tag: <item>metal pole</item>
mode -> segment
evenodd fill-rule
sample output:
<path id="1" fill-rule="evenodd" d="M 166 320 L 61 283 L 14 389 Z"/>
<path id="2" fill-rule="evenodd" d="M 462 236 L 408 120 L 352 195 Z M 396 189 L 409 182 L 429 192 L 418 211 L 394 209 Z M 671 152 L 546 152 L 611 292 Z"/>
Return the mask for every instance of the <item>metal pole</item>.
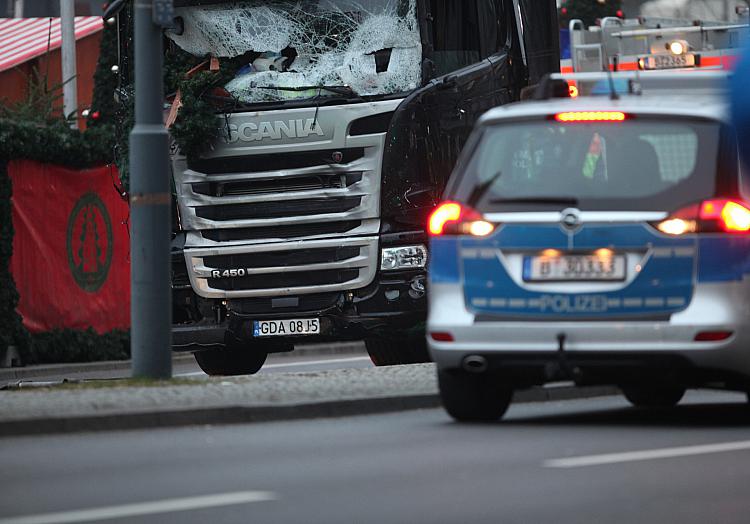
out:
<path id="1" fill-rule="evenodd" d="M 75 5 L 74 0 L 60 0 L 61 24 L 61 33 L 62 43 L 61 47 L 62 67 L 63 95 L 63 110 L 65 118 L 73 114 L 73 119 L 71 123 L 71 127 L 75 128 L 78 124 L 77 81 L 75 25 L 74 17 Z"/>
<path id="2" fill-rule="evenodd" d="M 14 5 L 14 18 L 22 18 L 24 15 L 24 0 L 15 0 Z"/>
<path id="3" fill-rule="evenodd" d="M 170 280 L 171 198 L 167 132 L 163 123 L 162 38 L 161 28 L 154 24 L 154 0 L 134 0 L 135 35 L 135 125 L 130 135 L 131 209 L 131 333 L 132 375 L 136 377 L 159 379 L 170 378 L 172 373 L 171 346 L 171 285 Z"/>

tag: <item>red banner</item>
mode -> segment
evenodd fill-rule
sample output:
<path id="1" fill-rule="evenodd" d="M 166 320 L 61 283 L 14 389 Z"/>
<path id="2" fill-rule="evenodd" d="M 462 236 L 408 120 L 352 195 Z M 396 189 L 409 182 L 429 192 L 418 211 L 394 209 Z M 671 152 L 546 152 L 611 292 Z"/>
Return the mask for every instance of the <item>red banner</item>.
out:
<path id="1" fill-rule="evenodd" d="M 8 168 L 12 184 L 12 211 L 14 234 L 11 271 L 20 295 L 18 310 L 26 327 L 33 332 L 47 331 L 56 328 L 84 329 L 90 327 L 101 333 L 130 326 L 130 276 L 128 218 L 128 207 L 114 188 L 113 180 L 117 180 L 116 168 L 102 167 L 80 171 L 29 161 L 11 161 Z"/>

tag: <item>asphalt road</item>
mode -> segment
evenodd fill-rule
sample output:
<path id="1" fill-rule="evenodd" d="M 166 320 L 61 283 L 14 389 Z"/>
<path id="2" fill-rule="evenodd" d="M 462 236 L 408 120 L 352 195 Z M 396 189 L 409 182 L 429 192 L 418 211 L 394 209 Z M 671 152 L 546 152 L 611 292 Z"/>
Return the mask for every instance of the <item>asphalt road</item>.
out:
<path id="1" fill-rule="evenodd" d="M 618 397 L 550 403 L 513 405 L 504 422 L 487 425 L 454 424 L 440 409 L 384 415 L 233 426 L 0 439 L 0 462 L 4 469 L 0 485 L 0 524 L 58 522 L 217 523 L 544 523 L 746 523 L 750 518 L 750 413 L 744 395 L 694 392 L 675 410 L 637 410 Z"/>

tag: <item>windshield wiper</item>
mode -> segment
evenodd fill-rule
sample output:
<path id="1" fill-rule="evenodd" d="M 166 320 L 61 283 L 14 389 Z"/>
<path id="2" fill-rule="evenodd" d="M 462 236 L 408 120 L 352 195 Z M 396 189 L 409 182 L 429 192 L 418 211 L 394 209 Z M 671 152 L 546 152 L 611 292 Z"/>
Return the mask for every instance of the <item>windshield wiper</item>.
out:
<path id="1" fill-rule="evenodd" d="M 554 205 L 578 206 L 579 200 L 573 197 L 520 197 L 518 198 L 495 199 L 490 202 L 493 204 L 531 204 Z"/>
<path id="2" fill-rule="evenodd" d="M 301 86 L 297 87 L 279 86 L 254 86 L 254 88 L 270 90 L 287 91 L 295 92 L 312 91 L 316 90 L 321 91 L 325 91 L 342 96 L 359 97 L 359 96 L 351 87 L 345 86 Z"/>

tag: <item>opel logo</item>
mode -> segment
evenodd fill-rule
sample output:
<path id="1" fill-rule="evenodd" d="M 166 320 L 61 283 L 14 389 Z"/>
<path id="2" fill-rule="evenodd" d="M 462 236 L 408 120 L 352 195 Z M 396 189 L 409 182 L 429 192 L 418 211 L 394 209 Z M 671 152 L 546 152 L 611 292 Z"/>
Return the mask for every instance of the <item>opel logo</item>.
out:
<path id="1" fill-rule="evenodd" d="M 581 225 L 580 212 L 578 209 L 567 209 L 561 212 L 561 223 L 564 228 L 568 230 L 573 230 L 577 228 Z"/>

